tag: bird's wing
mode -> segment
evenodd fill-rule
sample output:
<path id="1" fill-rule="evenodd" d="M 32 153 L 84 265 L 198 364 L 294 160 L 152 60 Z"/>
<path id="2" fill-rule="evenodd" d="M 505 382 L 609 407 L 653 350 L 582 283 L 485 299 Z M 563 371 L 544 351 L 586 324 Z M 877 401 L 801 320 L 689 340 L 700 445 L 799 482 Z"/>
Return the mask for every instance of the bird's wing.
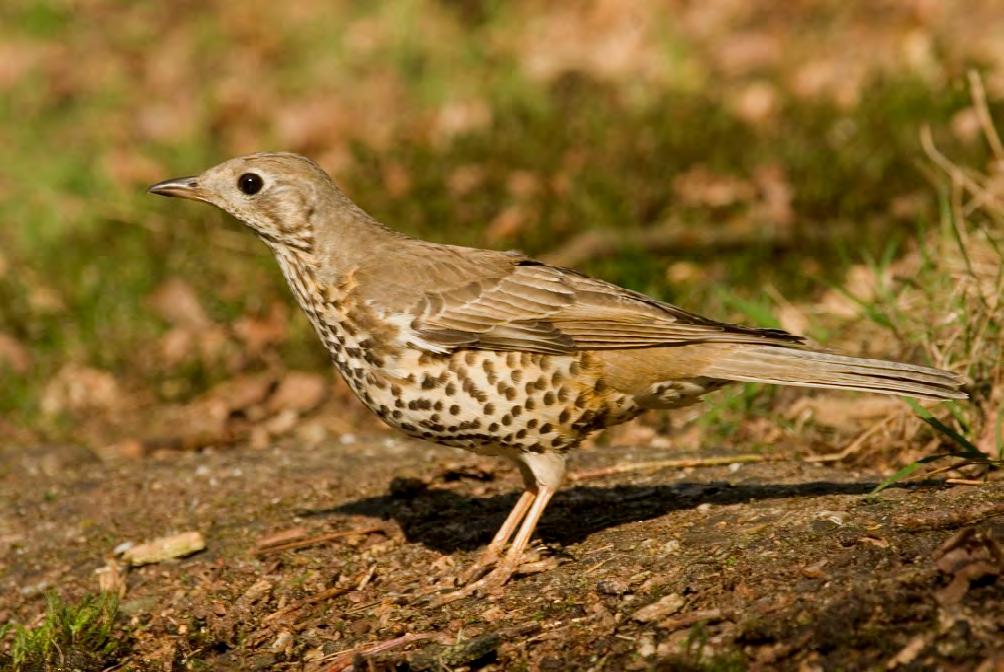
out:
<path id="1" fill-rule="evenodd" d="M 566 269 L 551 266 L 526 258 L 509 257 L 505 264 L 493 264 L 469 282 L 449 289 L 426 291 L 404 314 L 414 342 L 431 350 L 446 351 L 468 348 L 560 354 L 580 350 L 628 349 L 707 342 L 736 343 L 797 344 L 803 340 L 782 330 L 749 328 L 712 321 L 643 295 Z"/>

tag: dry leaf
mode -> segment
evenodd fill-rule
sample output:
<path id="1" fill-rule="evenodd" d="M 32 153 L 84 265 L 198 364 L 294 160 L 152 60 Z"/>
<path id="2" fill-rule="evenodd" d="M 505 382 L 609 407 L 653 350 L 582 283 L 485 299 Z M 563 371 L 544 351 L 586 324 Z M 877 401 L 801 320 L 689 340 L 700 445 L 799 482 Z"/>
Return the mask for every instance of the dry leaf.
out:
<path id="1" fill-rule="evenodd" d="M 31 364 L 31 357 L 29 352 L 18 340 L 6 333 L 0 332 L 0 370 L 6 367 L 17 373 L 22 374 L 27 372 Z"/>
<path id="2" fill-rule="evenodd" d="M 277 301 L 270 304 L 268 311 L 262 318 L 247 316 L 240 318 L 234 325 L 234 332 L 243 342 L 251 355 L 256 356 L 263 352 L 266 348 L 281 343 L 288 337 L 288 309 L 286 304 Z"/>
<path id="3" fill-rule="evenodd" d="M 41 407 L 44 414 L 52 416 L 65 412 L 75 413 L 86 411 L 107 411 L 121 406 L 124 400 L 123 395 L 115 378 L 107 372 L 74 364 L 68 364 L 61 369 L 42 392 Z"/>
<path id="4" fill-rule="evenodd" d="M 295 371 L 291 371 L 285 375 L 268 401 L 269 412 L 276 413 L 283 410 L 291 410 L 301 414 L 311 410 L 323 402 L 328 393 L 328 386 L 324 377 L 319 374 Z"/>
<path id="5" fill-rule="evenodd" d="M 635 612 L 632 618 L 637 621 L 645 623 L 657 620 L 680 611 L 685 603 L 685 599 L 677 593 L 672 593 L 665 596 L 659 600 L 644 607 Z"/>
<path id="6" fill-rule="evenodd" d="M 149 303 L 160 318 L 175 326 L 199 329 L 207 327 L 211 322 L 204 310 L 195 292 L 187 282 L 179 278 L 171 278 L 163 283 L 149 296 Z"/>
<path id="7" fill-rule="evenodd" d="M 153 541 L 135 546 L 129 549 L 123 554 L 123 558 L 133 566 L 139 566 L 156 563 L 169 559 L 183 557 L 196 553 L 205 549 L 206 545 L 203 536 L 198 532 L 187 532 L 159 538 Z"/>

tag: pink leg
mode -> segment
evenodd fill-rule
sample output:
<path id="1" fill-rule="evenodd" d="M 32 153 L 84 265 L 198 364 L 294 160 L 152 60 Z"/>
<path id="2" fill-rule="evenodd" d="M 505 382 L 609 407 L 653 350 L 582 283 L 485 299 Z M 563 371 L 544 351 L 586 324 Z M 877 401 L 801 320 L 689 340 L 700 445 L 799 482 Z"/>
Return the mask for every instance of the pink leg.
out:
<path id="1" fill-rule="evenodd" d="M 522 494 L 490 543 L 475 562 L 461 576 L 460 580 L 461 584 L 466 584 L 480 577 L 486 569 L 495 564 L 501 556 L 502 550 L 509 541 L 517 527 L 523 519 L 537 496 L 536 492 L 527 489 Z"/>
<path id="2" fill-rule="evenodd" d="M 448 603 L 468 596 L 475 593 L 488 593 L 496 591 L 507 582 L 518 567 L 524 551 L 544 510 L 555 492 L 554 488 L 541 485 L 512 544 L 502 561 L 486 576 L 466 586 L 462 589 L 443 596 L 436 601 L 437 606 Z"/>

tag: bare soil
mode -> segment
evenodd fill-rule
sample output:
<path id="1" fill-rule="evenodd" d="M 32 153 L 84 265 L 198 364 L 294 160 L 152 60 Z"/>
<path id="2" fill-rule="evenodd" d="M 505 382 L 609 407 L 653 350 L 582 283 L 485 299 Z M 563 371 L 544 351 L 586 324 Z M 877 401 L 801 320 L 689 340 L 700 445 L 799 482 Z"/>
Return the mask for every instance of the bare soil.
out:
<path id="1" fill-rule="evenodd" d="M 145 460 L 101 462 L 85 449 L 68 446 L 4 449 L 0 477 L 0 620 L 29 621 L 44 609 L 44 591 L 54 589 L 70 599 L 97 588 L 96 570 L 110 563 L 123 572 L 122 633 L 127 645 L 124 669 L 442 670 L 799 669 L 1003 669 L 1004 593 L 1000 550 L 1004 540 L 1004 485 L 1000 480 L 976 486 L 929 481 L 866 496 L 879 477 L 842 468 L 789 461 L 622 473 L 570 482 L 553 501 L 539 529 L 538 561 L 496 597 L 467 599 L 438 609 L 428 603 L 488 541 L 518 495 L 519 477 L 502 463 L 380 434 L 351 440 L 328 440 L 311 448 L 294 440 L 258 450 L 245 446 L 217 452 L 161 452 Z M 207 539 L 204 553 L 127 570 L 112 554 L 117 545 L 197 530 Z M 638 446 L 582 449 L 572 461 L 572 473 L 687 455 Z"/>

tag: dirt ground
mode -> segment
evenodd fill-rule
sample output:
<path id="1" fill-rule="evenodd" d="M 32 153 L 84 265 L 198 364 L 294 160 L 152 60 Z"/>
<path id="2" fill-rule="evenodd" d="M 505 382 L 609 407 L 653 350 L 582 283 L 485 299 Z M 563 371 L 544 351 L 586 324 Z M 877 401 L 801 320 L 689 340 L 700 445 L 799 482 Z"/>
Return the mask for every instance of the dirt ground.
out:
<path id="1" fill-rule="evenodd" d="M 488 541 L 518 494 L 519 477 L 499 462 L 379 434 L 309 443 L 291 440 L 262 449 L 159 453 L 148 459 L 104 463 L 82 448 L 49 446 L 3 454 L 0 530 L 0 617 L 28 621 L 43 608 L 46 589 L 71 597 L 97 589 L 99 567 L 118 569 L 127 657 L 123 669 L 445 670 L 794 669 L 1004 669 L 1004 584 L 1000 551 L 1004 538 L 1004 482 L 954 486 L 932 480 L 866 497 L 877 477 L 830 466 L 787 461 L 596 474 L 607 466 L 695 457 L 643 446 L 588 448 L 571 461 L 572 480 L 553 501 L 539 529 L 538 561 L 496 598 L 471 598 L 437 609 L 427 603 Z M 201 531 L 207 547 L 201 554 L 127 570 L 113 555 L 117 546 L 186 531 Z"/>

